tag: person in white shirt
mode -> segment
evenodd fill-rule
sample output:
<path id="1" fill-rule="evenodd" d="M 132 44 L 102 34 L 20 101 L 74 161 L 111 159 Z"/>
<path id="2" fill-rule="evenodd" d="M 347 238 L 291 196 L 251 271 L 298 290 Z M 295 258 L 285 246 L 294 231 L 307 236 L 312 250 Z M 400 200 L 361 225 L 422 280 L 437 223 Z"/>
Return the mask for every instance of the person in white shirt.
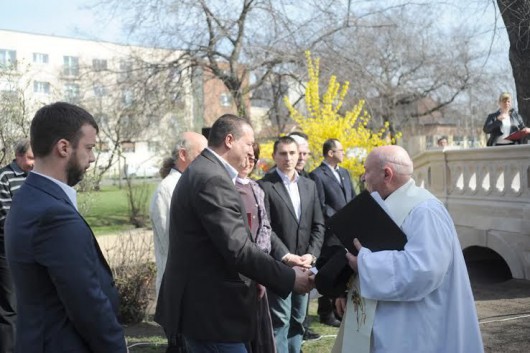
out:
<path id="1" fill-rule="evenodd" d="M 153 195 L 150 207 L 150 214 L 153 230 L 155 258 L 157 271 L 156 276 L 156 295 L 158 296 L 168 256 L 169 242 L 169 218 L 170 206 L 173 192 L 182 174 L 191 163 L 202 151 L 207 145 L 207 139 L 202 135 L 195 132 L 188 131 L 181 134 L 178 142 L 172 153 L 172 166 L 168 173 L 161 182 Z M 167 352 L 178 351 L 177 347 L 181 344 L 175 335 L 170 334 L 166 332 L 168 339 L 168 348 Z M 163 165 L 161 172 L 165 169 Z"/>
<path id="2" fill-rule="evenodd" d="M 265 192 L 265 205 L 272 229 L 271 240 L 271 254 L 274 258 L 292 266 L 312 267 L 320 253 L 325 231 L 323 218 L 315 182 L 309 178 L 300 177 L 295 169 L 298 159 L 298 145 L 292 137 L 282 136 L 273 145 L 273 157 L 277 166 L 274 172 L 266 174 L 258 183 Z M 304 330 L 303 325 L 306 314 L 308 295 L 293 293 L 286 298 L 282 298 L 268 289 L 268 294 L 277 352 L 282 353 L 300 353 Z"/>
<path id="3" fill-rule="evenodd" d="M 188 131 L 181 134 L 177 145 L 172 154 L 173 161 L 173 165 L 169 173 L 161 182 L 154 193 L 150 207 L 150 213 L 153 229 L 155 256 L 157 269 L 156 288 L 157 297 L 159 290 L 166 263 L 169 243 L 169 235 L 168 218 L 171 200 L 173 192 L 183 172 L 202 151 L 207 145 L 207 139 L 202 135 L 195 132 Z"/>
<path id="4" fill-rule="evenodd" d="M 404 250 L 371 252 L 355 239 L 354 244 L 359 251 L 358 256 L 347 254 L 349 265 L 359 277 L 360 297 L 377 301 L 373 323 L 369 350 L 351 343 L 349 347 L 342 347 L 341 352 L 351 352 L 368 351 L 373 353 L 388 352 L 483 353 L 483 347 L 474 300 L 462 251 L 452 219 L 443 204 L 425 189 L 416 186 L 412 177 L 413 167 L 411 159 L 405 150 L 398 146 L 382 146 L 374 149 L 366 158 L 363 179 L 367 191 L 379 193 L 393 218 L 407 236 L 407 241 Z M 336 301 L 338 311 L 343 313 L 346 306 L 345 297 Z M 350 317 L 346 311 L 345 321 Z"/>

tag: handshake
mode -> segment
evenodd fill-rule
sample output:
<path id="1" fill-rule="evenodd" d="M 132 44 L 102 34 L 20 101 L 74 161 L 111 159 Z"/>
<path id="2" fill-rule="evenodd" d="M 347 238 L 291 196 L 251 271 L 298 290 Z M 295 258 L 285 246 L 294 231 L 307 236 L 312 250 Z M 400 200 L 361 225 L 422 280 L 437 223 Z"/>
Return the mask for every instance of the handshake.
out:
<path id="1" fill-rule="evenodd" d="M 315 281 L 314 283 L 315 275 L 310 269 L 298 266 L 294 266 L 293 269 L 295 272 L 295 280 L 293 290 L 296 293 L 301 294 L 305 294 L 311 291 L 315 286 Z"/>
<path id="2" fill-rule="evenodd" d="M 310 254 L 306 254 L 301 256 L 289 253 L 282 258 L 282 262 L 283 262 L 294 269 L 296 275 L 295 280 L 293 291 L 299 294 L 304 294 L 309 292 L 315 287 L 314 282 L 314 273 L 310 269 L 314 264 L 315 260 L 314 256 Z"/>

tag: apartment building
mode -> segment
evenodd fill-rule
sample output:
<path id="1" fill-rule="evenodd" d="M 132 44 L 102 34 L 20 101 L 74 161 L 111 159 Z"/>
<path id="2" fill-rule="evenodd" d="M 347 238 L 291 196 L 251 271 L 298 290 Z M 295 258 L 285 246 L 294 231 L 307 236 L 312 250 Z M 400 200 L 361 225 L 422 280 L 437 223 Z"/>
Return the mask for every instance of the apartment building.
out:
<path id="1" fill-rule="evenodd" d="M 0 30 L 0 92 L 3 97 L 17 96 L 24 106 L 28 121 L 40 106 L 56 101 L 65 101 L 83 106 L 95 116 L 100 127 L 98 157 L 95 167 L 107 171 L 108 176 L 155 174 L 161 161 L 173 147 L 178 133 L 187 130 L 200 131 L 211 124 L 220 113 L 237 113 L 228 91 L 221 82 L 202 70 L 192 70 L 182 61 L 183 53 L 176 50 L 125 45 L 105 42 Z M 9 104 L 4 100 L 1 104 Z"/>

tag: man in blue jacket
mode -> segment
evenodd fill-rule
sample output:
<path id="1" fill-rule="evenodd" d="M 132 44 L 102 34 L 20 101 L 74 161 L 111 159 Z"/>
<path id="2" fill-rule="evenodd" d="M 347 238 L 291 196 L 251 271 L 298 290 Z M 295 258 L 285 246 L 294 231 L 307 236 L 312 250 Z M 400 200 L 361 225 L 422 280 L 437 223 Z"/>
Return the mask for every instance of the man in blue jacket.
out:
<path id="1" fill-rule="evenodd" d="M 14 198 L 5 224 L 6 252 L 15 287 L 18 314 L 15 352 L 20 353 L 57 353 L 61 352 L 96 353 L 127 353 L 123 330 L 117 319 L 118 297 L 110 269 L 101 252 L 89 226 L 78 212 L 76 202 L 76 192 L 72 187 L 80 181 L 95 158 L 93 153 L 98 127 L 93 117 L 83 109 L 67 103 L 58 102 L 43 107 L 37 112 L 31 124 L 30 139 L 35 159 L 34 168 Z"/>

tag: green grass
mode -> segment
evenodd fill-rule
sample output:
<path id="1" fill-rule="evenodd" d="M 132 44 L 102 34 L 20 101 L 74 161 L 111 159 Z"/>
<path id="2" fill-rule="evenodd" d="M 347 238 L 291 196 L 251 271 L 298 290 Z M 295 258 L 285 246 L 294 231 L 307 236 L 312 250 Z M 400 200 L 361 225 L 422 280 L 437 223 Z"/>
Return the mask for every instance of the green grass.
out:
<path id="1" fill-rule="evenodd" d="M 128 346 L 140 344 L 130 348 L 130 353 L 164 353 L 166 348 L 166 339 L 164 338 L 162 329 L 153 322 L 143 322 L 143 323 L 125 328 Z M 330 353 L 335 340 L 335 336 L 338 332 L 338 328 L 323 325 L 318 322 L 318 317 L 316 313 L 317 309 L 317 300 L 313 299 L 310 303 L 309 314 L 311 319 L 311 323 L 310 327 L 316 332 L 324 336 L 318 340 L 308 341 L 303 343 L 302 348 L 303 353 Z"/>
<path id="2" fill-rule="evenodd" d="M 100 235 L 116 233 L 122 231 L 128 230 L 133 228 L 129 220 L 128 209 L 128 205 L 126 193 L 125 182 L 123 182 L 121 189 L 116 185 L 110 185 L 102 186 L 100 191 L 95 191 L 87 193 L 78 193 L 78 203 L 80 210 L 87 222 L 91 227 L 95 235 Z M 143 187 L 147 188 L 146 193 L 145 204 L 146 216 L 148 216 L 149 205 L 152 195 L 158 184 L 159 180 L 150 180 L 146 181 L 136 181 L 134 187 L 138 188 Z M 149 220 L 146 225 L 150 226 Z"/>
<path id="3" fill-rule="evenodd" d="M 311 299 L 309 308 L 310 324 L 310 328 L 322 336 L 319 340 L 305 341 L 302 346 L 303 353 L 330 353 L 332 348 L 335 341 L 335 337 L 337 334 L 339 329 L 337 328 L 321 324 L 318 319 L 317 310 L 318 302 L 317 304 L 317 299 Z"/>

